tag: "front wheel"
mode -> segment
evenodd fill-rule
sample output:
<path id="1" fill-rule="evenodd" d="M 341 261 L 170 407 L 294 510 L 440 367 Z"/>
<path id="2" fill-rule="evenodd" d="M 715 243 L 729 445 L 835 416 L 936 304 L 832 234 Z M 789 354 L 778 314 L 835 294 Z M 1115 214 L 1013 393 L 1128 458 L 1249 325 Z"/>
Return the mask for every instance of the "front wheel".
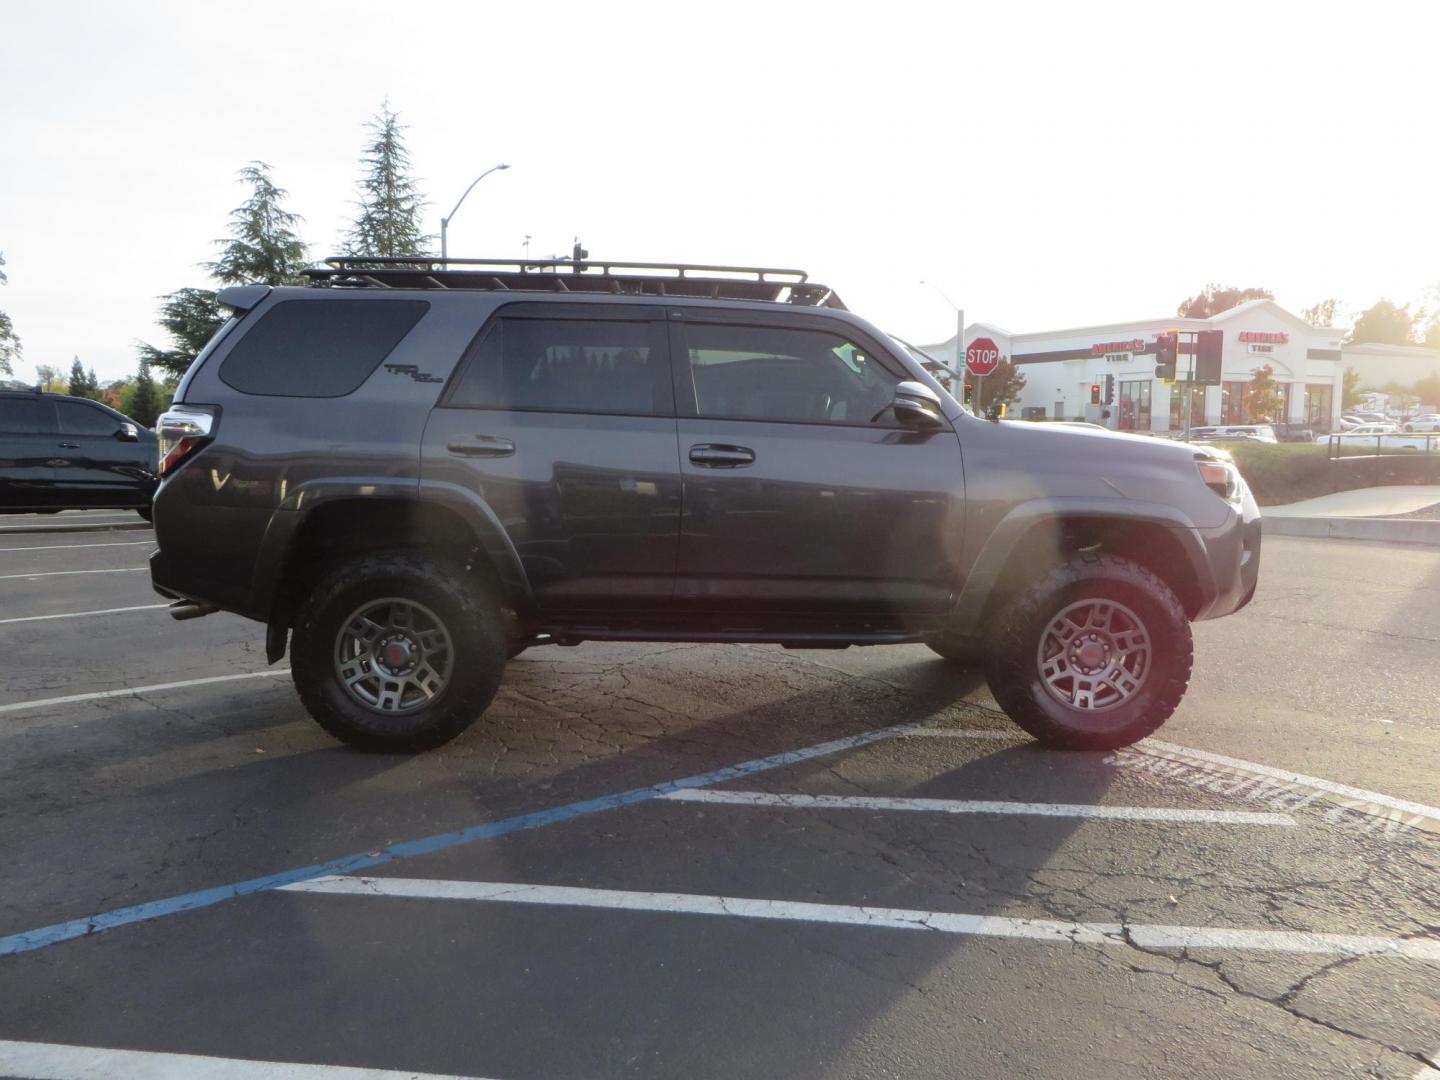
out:
<path id="1" fill-rule="evenodd" d="M 1126 746 L 1154 732 L 1171 716 L 1184 694 L 1193 664 L 1193 643 L 1187 614 L 1172 590 L 1153 573 L 1124 558 L 1084 553 L 1050 572 L 1019 594 L 1002 613 L 987 664 L 987 681 L 999 705 L 1016 723 L 1045 745 L 1059 748 L 1097 750 Z"/>
<path id="2" fill-rule="evenodd" d="M 338 565 L 314 589 L 297 617 L 292 640 L 292 675 L 306 710 L 333 736 L 358 750 L 385 752 L 416 752 L 436 747 L 458 736 L 485 711 L 498 689 L 505 665 L 507 644 L 500 608 L 487 588 L 456 569 L 404 551 L 363 556 Z"/>

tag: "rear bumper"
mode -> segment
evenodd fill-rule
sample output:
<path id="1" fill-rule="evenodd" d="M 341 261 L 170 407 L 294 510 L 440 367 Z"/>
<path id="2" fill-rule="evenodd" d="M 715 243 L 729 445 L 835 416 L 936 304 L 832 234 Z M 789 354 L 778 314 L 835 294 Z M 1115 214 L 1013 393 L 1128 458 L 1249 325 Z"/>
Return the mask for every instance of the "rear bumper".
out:
<path id="1" fill-rule="evenodd" d="M 1248 604 L 1253 597 L 1258 583 L 1261 547 L 1261 514 L 1252 496 L 1247 490 L 1242 505 L 1226 524 L 1214 529 L 1200 530 L 1200 536 L 1213 572 L 1216 588 L 1214 598 L 1194 617 L 1198 620 L 1215 618 L 1234 613 Z"/>

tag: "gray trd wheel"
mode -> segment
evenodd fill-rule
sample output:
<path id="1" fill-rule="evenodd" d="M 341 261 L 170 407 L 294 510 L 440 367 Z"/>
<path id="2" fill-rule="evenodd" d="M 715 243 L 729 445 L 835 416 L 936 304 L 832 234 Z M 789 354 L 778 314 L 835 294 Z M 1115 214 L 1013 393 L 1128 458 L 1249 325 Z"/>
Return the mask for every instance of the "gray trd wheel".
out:
<path id="1" fill-rule="evenodd" d="M 1019 594 L 1001 614 L 987 664 L 987 680 L 998 703 L 1015 722 L 1047 746 L 1075 749 L 1107 749 L 1131 744 L 1159 729 L 1182 699 L 1192 667 L 1193 647 L 1189 623 L 1179 599 L 1158 577 L 1130 561 L 1113 556 L 1086 553 L 1053 570 Z"/>
<path id="2" fill-rule="evenodd" d="M 461 733 L 483 713 L 497 691 L 506 661 L 506 641 L 499 609 L 487 588 L 457 570 L 407 552 L 369 554 L 339 565 L 318 584 L 299 613 L 292 640 L 292 675 L 306 709 L 332 735 L 356 749 L 385 752 L 415 752 L 439 746 Z"/>

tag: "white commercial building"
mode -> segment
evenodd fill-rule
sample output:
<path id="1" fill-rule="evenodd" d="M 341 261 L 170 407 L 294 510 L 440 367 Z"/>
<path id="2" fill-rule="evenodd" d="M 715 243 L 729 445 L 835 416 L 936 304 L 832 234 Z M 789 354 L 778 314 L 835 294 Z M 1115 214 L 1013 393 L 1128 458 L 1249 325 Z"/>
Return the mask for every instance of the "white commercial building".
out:
<path id="1" fill-rule="evenodd" d="M 1027 381 L 1018 401 L 1009 407 L 1014 417 L 1085 419 L 1123 430 L 1168 431 L 1184 428 L 1183 385 L 1156 378 L 1156 336 L 1168 331 L 1181 331 L 1181 378 L 1192 364 L 1186 332 L 1218 330 L 1223 333 L 1221 385 L 1192 388 L 1190 425 L 1271 421 L 1322 431 L 1331 430 L 1340 414 L 1344 365 L 1340 329 L 1313 326 L 1268 300 L 1255 299 L 1206 319 L 1167 317 L 1052 331 L 1016 333 L 981 322 L 964 328 L 964 347 L 980 337 L 994 340 L 1003 359 L 1014 363 Z M 1244 395 L 1256 369 L 1269 364 L 1284 399 L 1280 417 L 1249 417 Z M 954 338 L 924 350 L 954 369 L 957 355 Z M 1114 404 L 1092 404 L 1092 386 L 1105 386 L 1105 375 L 1115 377 Z"/>

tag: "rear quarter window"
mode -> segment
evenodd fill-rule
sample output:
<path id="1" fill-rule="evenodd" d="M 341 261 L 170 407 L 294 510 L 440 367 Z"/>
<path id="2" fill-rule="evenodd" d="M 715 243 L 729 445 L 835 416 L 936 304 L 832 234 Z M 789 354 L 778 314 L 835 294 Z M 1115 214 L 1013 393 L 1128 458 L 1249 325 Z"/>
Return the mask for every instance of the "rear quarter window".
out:
<path id="1" fill-rule="evenodd" d="M 243 394 L 297 397 L 340 397 L 356 390 L 420 320 L 430 306 L 426 301 L 387 301 L 295 300 L 280 302 L 268 310 L 235 345 L 219 368 L 220 379 Z"/>

